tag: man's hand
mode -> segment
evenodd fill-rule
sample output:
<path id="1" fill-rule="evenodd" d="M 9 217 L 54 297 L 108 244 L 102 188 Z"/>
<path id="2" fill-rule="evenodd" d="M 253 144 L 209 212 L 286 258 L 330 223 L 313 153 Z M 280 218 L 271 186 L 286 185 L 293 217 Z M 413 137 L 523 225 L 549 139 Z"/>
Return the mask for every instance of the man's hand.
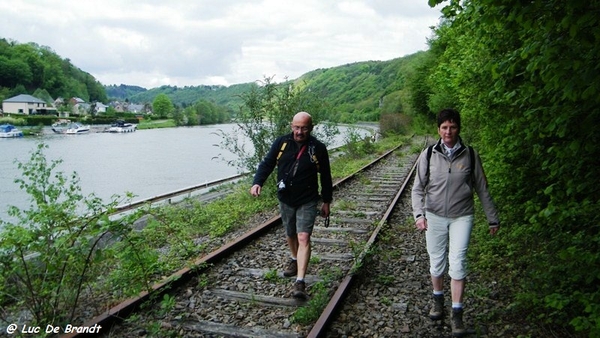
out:
<path id="1" fill-rule="evenodd" d="M 261 190 L 261 186 L 257 184 L 254 184 L 250 189 L 250 194 L 255 197 L 256 197 L 260 196 Z"/>
<path id="2" fill-rule="evenodd" d="M 496 235 L 496 234 L 498 231 L 500 226 L 498 224 L 494 226 L 490 226 L 489 229 L 489 231 L 491 235 Z"/>
<path id="3" fill-rule="evenodd" d="M 329 217 L 330 213 L 330 203 L 323 203 L 321 207 L 320 216 L 323 217 Z"/>

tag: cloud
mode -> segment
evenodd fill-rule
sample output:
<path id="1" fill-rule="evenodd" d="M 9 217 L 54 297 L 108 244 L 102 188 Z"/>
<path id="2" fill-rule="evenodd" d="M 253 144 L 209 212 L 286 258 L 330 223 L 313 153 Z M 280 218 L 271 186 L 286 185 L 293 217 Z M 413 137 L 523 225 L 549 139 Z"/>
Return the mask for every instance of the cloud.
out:
<path id="1" fill-rule="evenodd" d="M 430 26 L 436 25 L 440 14 L 439 9 L 429 8 L 426 0 L 403 0 L 391 1 L 375 0 L 335 1 L 249 0 L 146 1 L 94 0 L 85 1 L 65 0 L 15 0 L 0 3 L 0 37 L 21 43 L 32 42 L 49 47 L 62 57 L 70 59 L 75 66 L 90 73 L 104 84 L 129 84 L 150 88 L 166 85 L 184 86 L 188 85 L 217 84 L 228 85 L 260 80 L 265 76 L 275 76 L 276 80 L 292 79 L 314 69 L 331 67 L 359 61 L 392 59 L 427 49 L 426 40 L 431 35 Z"/>

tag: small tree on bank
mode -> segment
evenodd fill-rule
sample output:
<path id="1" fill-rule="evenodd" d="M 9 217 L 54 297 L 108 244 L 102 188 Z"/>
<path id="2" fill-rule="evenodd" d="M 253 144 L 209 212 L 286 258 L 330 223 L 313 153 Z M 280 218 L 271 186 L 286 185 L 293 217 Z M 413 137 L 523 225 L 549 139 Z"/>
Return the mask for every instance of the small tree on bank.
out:
<path id="1" fill-rule="evenodd" d="M 170 98 L 166 94 L 162 93 L 157 95 L 152 104 L 152 108 L 153 112 L 157 117 L 162 118 L 167 118 L 174 112 L 175 108 Z"/>
<path id="2" fill-rule="evenodd" d="M 86 196 L 82 195 L 77 173 L 67 177 L 61 172 L 56 172 L 57 166 L 63 161 L 57 160 L 49 163 L 43 155 L 44 144 L 39 144 L 27 163 L 17 163 L 24 176 L 14 181 L 29 194 L 31 203 L 29 210 L 22 210 L 10 205 L 8 215 L 17 220 L 12 222 L 0 220 L 0 304 L 3 310 L 0 314 L 0 319 L 6 322 L 14 322 L 11 311 L 22 313 L 21 309 L 26 309 L 32 325 L 61 325 L 75 322 L 81 312 L 84 295 L 92 299 L 100 284 L 109 287 L 115 283 L 100 277 L 106 277 L 106 272 L 117 266 L 130 266 L 127 280 L 130 294 L 138 292 L 140 288 L 148 289 L 149 271 L 138 263 L 137 257 L 144 256 L 130 238 L 135 235 L 132 226 L 136 213 L 113 221 L 109 217 L 119 203 L 130 203 L 132 195 L 121 201 L 115 194 L 107 204 L 93 194 Z M 122 240 L 129 251 L 127 258 L 120 254 L 124 249 L 110 248 L 107 243 L 117 238 Z"/>
<path id="3" fill-rule="evenodd" d="M 230 134 L 221 131 L 222 142 L 221 146 L 235 154 L 237 158 L 228 162 L 242 171 L 253 172 L 269 150 L 272 143 L 277 137 L 291 132 L 290 123 L 296 112 L 305 111 L 311 114 L 315 125 L 322 121 L 325 114 L 326 105 L 320 98 L 309 90 L 300 90 L 289 81 L 282 84 L 276 84 L 272 82 L 273 78 L 266 77 L 261 83 L 256 85 L 249 92 L 242 94 L 243 104 L 236 118 L 238 130 Z M 314 131 L 313 134 L 326 144 L 330 143 L 334 136 L 339 133 L 336 126 L 332 124 L 325 123 L 319 131 Z"/>

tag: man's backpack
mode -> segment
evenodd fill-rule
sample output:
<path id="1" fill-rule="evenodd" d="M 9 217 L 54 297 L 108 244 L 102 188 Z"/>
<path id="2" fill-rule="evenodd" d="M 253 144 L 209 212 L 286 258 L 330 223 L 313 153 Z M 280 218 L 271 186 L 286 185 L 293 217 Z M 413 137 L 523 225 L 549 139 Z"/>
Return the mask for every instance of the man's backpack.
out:
<path id="1" fill-rule="evenodd" d="M 427 158 L 427 163 L 426 178 L 427 180 L 425 185 L 426 187 L 429 181 L 430 169 L 430 159 L 432 155 L 433 147 L 436 145 L 430 145 L 427 149 L 426 160 Z M 471 180 L 473 179 L 473 175 L 474 169 L 473 171 L 474 157 L 474 151 L 472 147 L 471 146 L 467 146 L 469 153 L 471 172 L 470 170 L 471 176 Z"/>

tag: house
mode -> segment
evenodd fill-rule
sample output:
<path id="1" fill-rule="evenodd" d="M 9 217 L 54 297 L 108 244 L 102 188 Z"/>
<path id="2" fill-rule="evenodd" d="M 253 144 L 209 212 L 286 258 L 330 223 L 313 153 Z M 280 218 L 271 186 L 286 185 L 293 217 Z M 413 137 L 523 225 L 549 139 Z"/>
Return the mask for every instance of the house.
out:
<path id="1" fill-rule="evenodd" d="M 117 112 L 121 113 L 127 111 L 128 102 L 121 102 L 117 101 L 115 102 L 111 102 L 110 104 L 115 110 Z"/>
<path id="2" fill-rule="evenodd" d="M 89 111 L 91 106 L 82 99 L 77 97 L 74 97 L 69 100 L 69 102 L 72 107 L 72 113 L 80 115 L 86 115 Z"/>
<path id="3" fill-rule="evenodd" d="M 64 100 L 62 97 L 58 97 L 54 102 L 54 106 L 57 107 L 62 108 L 62 105 L 63 107 L 65 101 Z M 59 117 L 64 118 L 68 118 L 69 116 L 70 115 L 68 110 L 60 109 L 59 112 Z"/>
<path id="4" fill-rule="evenodd" d="M 21 94 L 2 101 L 2 109 L 4 113 L 16 114 L 31 115 L 49 115 L 47 114 L 56 115 L 57 113 L 56 108 L 47 106 L 46 102 L 35 97 L 30 95 L 25 94 Z"/>
<path id="5" fill-rule="evenodd" d="M 145 106 L 142 104 L 129 104 L 128 109 L 129 112 L 134 113 L 140 113 L 144 112 L 144 110 Z"/>
<path id="6" fill-rule="evenodd" d="M 108 106 L 103 104 L 102 102 L 96 102 L 95 105 L 95 113 L 97 114 L 101 114 L 106 113 Z"/>
<path id="7" fill-rule="evenodd" d="M 61 114 L 61 117 L 69 117 L 70 114 L 82 115 L 86 115 L 90 114 L 95 115 L 103 113 L 106 113 L 106 108 L 109 107 L 100 102 L 95 102 L 91 104 L 86 102 L 82 98 L 74 97 L 68 100 L 68 107 L 63 107 Z M 55 106 L 59 107 L 64 106 L 65 100 L 59 97 L 54 102 Z"/>

